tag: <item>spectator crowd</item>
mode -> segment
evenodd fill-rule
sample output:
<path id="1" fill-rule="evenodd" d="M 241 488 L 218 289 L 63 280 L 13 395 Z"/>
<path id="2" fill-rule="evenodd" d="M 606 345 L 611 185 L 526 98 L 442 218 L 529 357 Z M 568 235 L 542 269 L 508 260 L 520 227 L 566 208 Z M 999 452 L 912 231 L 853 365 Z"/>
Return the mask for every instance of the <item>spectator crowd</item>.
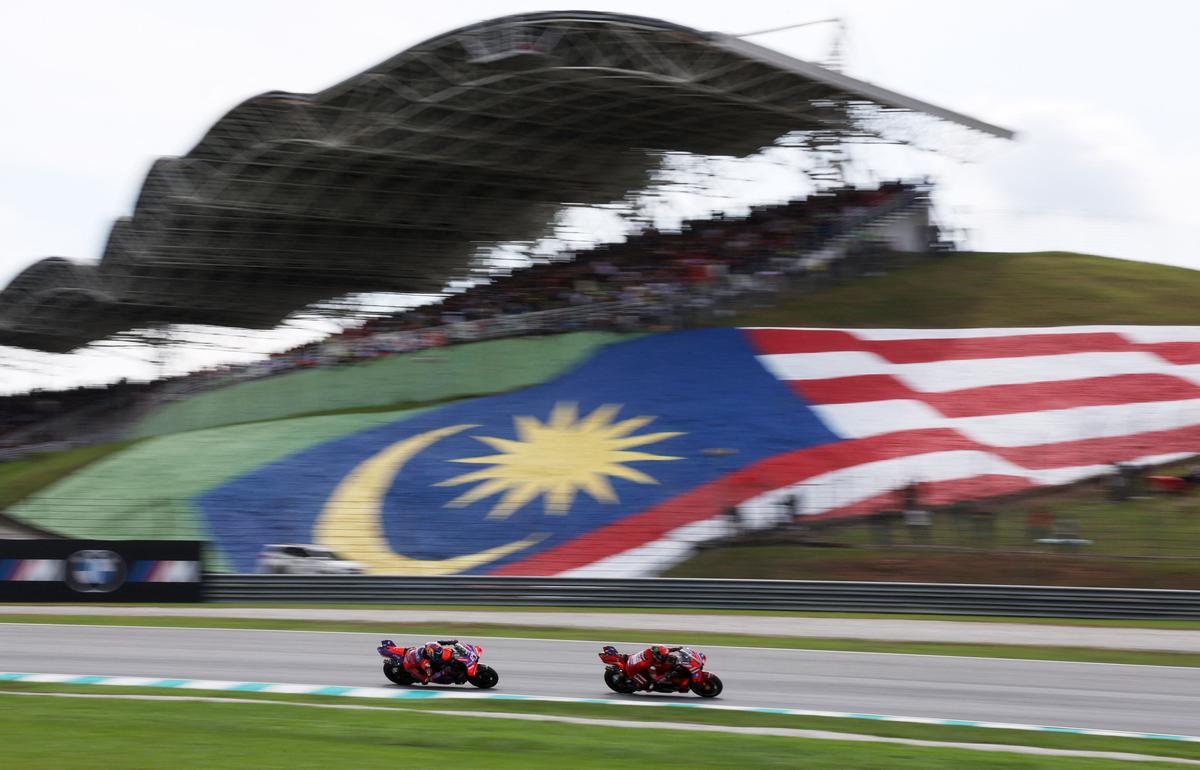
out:
<path id="1" fill-rule="evenodd" d="M 118 382 L 114 384 L 0 397 L 0 451 L 6 448 L 6 437 L 23 428 L 20 439 L 8 439 L 8 445 L 49 438 L 31 435 L 28 427 L 55 416 L 81 409 L 119 410 L 152 392 L 182 395 L 237 380 L 252 379 L 302 368 L 354 362 L 477 339 L 589 329 L 665 330 L 712 317 L 726 298 L 778 292 L 790 273 L 819 272 L 834 278 L 873 271 L 880 249 L 851 248 L 834 260 L 819 263 L 810 256 L 837 236 L 848 235 L 882 209 L 911 199 L 918 193 L 916 186 L 895 181 L 867 191 L 848 187 L 780 205 L 759 207 L 738 218 L 717 217 L 683 223 L 677 231 L 646 230 L 619 243 L 611 243 L 524 268 L 446 296 L 441 302 L 369 320 L 359 327 L 279 353 L 254 364 L 222 367 L 149 383 Z"/>

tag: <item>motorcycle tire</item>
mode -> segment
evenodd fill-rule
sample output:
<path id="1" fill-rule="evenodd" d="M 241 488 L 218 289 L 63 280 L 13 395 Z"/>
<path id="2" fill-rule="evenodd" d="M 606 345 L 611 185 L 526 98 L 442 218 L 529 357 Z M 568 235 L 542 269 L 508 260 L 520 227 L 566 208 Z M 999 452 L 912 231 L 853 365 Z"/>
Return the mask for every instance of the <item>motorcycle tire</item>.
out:
<path id="1" fill-rule="evenodd" d="M 636 685 L 622 674 L 618 672 L 610 670 L 606 670 L 604 674 L 604 681 L 609 688 L 615 692 L 623 694 L 631 694 L 636 692 Z"/>
<path id="2" fill-rule="evenodd" d="M 474 686 L 481 689 L 489 689 L 496 686 L 499 680 L 499 676 L 495 669 L 482 664 L 477 667 L 475 676 L 467 680 Z"/>
<path id="3" fill-rule="evenodd" d="M 414 681 L 409 673 L 401 666 L 395 665 L 389 662 L 384 662 L 383 667 L 383 672 L 386 678 L 393 683 L 399 685 L 413 685 Z"/>
<path id="4" fill-rule="evenodd" d="M 700 697 L 707 698 L 717 697 L 723 690 L 723 684 L 720 678 L 714 674 L 709 674 L 703 681 L 697 682 L 693 682 L 689 685 L 691 690 Z"/>

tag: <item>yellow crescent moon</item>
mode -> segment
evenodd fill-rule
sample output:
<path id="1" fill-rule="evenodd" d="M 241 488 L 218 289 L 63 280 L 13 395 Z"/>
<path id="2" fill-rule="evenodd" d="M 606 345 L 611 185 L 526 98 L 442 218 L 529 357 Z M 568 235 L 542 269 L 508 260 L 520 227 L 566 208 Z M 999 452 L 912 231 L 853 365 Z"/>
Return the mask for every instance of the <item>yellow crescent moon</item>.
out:
<path id="1" fill-rule="evenodd" d="M 441 560 L 421 560 L 407 557 L 392 551 L 383 530 L 381 516 L 384 497 L 396 475 L 407 461 L 439 440 L 476 426 L 465 424 L 432 430 L 395 443 L 363 462 L 344 478 L 327 501 L 314 528 L 316 542 L 336 551 L 344 558 L 362 563 L 366 572 L 372 574 L 433 575 L 454 574 L 483 565 L 540 542 L 545 536 L 535 535 L 487 550 Z"/>

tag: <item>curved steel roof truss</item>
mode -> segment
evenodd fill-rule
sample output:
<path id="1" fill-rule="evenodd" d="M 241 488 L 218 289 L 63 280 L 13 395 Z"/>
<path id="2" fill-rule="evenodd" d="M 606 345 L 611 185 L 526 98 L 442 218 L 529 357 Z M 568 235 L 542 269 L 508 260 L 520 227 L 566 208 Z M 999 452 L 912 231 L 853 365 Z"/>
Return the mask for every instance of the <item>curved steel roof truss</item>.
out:
<path id="1" fill-rule="evenodd" d="M 268 328 L 312 303 L 354 292 L 435 292 L 467 271 L 480 248 L 545 236 L 564 207 L 609 204 L 647 187 L 666 153 L 744 157 L 784 137 L 820 136 L 823 142 L 887 139 L 869 125 L 874 113 L 918 112 L 1001 137 L 1005 131 L 724 35 L 708 34 L 651 19 L 586 12 L 503 17 L 440 35 L 315 95 L 269 92 L 239 104 L 217 122 L 185 157 L 159 159 L 147 175 L 132 216 L 116 221 L 99 264 L 81 265 L 54 258 L 34 264 L 0 293 L 0 343 L 62 353 L 127 328 L 178 323 Z"/>

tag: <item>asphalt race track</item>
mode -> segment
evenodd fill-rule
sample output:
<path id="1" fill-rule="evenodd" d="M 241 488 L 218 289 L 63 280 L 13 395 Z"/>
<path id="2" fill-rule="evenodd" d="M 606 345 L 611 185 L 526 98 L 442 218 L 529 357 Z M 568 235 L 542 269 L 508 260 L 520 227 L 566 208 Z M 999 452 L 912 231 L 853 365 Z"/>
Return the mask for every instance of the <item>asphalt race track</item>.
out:
<path id="1" fill-rule="evenodd" d="M 723 677 L 725 694 L 713 702 L 731 705 L 775 707 L 1200 735 L 1200 668 L 1187 668 L 726 647 L 707 647 L 709 669 Z M 139 676 L 359 686 L 385 686 L 375 635 L 356 633 L 122 627 L 0 623 L 0 671 Z M 473 637 L 484 649 L 484 661 L 500 671 L 499 691 L 518 694 L 618 698 L 684 698 L 697 703 L 696 695 L 615 695 L 603 685 L 598 643 Z M 395 634 L 397 643 L 421 641 Z"/>

